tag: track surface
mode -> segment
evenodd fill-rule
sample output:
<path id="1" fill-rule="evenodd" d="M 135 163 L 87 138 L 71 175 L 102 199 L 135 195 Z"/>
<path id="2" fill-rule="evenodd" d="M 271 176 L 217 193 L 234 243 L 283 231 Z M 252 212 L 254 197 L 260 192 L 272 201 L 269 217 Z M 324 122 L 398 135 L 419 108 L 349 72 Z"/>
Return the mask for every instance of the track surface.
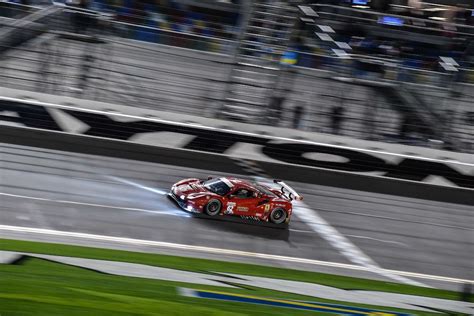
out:
<path id="1" fill-rule="evenodd" d="M 289 232 L 274 229 L 210 220 L 196 219 L 181 211 L 164 195 L 173 182 L 186 177 L 206 178 L 209 174 L 220 175 L 203 170 L 70 153 L 10 145 L 0 144 L 0 224 L 33 227 L 203 246 L 346 263 L 352 263 L 301 219 L 305 216 L 294 217 Z M 307 205 L 321 216 L 383 268 L 474 280 L 474 213 L 473 207 L 390 196 L 320 186 L 291 183 L 304 197 Z M 279 263 L 283 266 L 297 266 L 287 263 Z"/>

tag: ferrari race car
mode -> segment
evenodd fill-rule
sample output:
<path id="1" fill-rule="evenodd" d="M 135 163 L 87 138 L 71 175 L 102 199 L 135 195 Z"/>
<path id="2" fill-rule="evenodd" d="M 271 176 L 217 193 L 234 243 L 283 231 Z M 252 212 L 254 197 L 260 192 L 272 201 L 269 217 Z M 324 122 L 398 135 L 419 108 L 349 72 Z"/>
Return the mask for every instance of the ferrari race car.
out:
<path id="1" fill-rule="evenodd" d="M 173 185 L 169 194 L 177 203 L 184 210 L 195 213 L 201 213 L 211 216 L 227 215 L 234 216 L 239 216 L 246 219 L 269 222 L 276 224 L 280 224 L 289 223 L 292 213 L 292 200 L 302 200 L 302 197 L 298 194 L 288 185 L 282 181 L 274 180 L 274 187 L 251 181 L 228 177 L 222 177 L 220 178 L 209 178 L 205 180 L 194 178 L 182 180 Z"/>

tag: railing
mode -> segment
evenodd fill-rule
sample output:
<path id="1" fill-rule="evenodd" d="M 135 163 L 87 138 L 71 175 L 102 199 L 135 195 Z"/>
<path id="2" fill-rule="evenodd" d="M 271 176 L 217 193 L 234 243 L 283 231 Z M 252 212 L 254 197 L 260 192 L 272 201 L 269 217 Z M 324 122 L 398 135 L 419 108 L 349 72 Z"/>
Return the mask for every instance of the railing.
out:
<path id="1" fill-rule="evenodd" d="M 436 71 L 419 68 L 404 66 L 404 60 L 388 59 L 384 57 L 377 57 L 366 55 L 348 54 L 347 56 L 353 58 L 347 59 L 342 59 L 339 57 L 332 55 L 303 52 L 299 52 L 299 57 L 297 66 L 316 69 L 327 70 L 337 67 L 345 73 L 350 73 L 354 76 L 362 77 L 366 76 L 370 73 L 356 68 L 359 59 L 369 59 L 375 62 L 378 61 L 384 68 L 383 78 L 389 80 L 401 81 L 409 83 L 436 86 L 442 89 L 446 88 L 446 82 L 451 82 L 454 75 L 456 82 L 461 83 L 474 84 L 474 67 L 468 68 L 459 67 L 457 75 L 441 71 Z"/>
<path id="2" fill-rule="evenodd" d="M 452 56 L 461 64 L 461 68 L 468 70 L 474 68 L 469 66 L 467 49 L 460 46 L 468 44 L 474 39 L 474 26 L 456 23 L 449 23 L 386 13 L 382 13 L 371 11 L 339 6 L 325 5 L 314 5 L 315 10 L 320 14 L 317 24 L 326 23 L 335 29 L 334 39 L 338 41 L 350 41 L 349 36 L 344 31 L 354 23 L 361 33 L 366 34 L 367 40 L 371 45 L 378 42 L 370 42 L 371 38 L 379 37 L 384 38 L 388 45 L 392 44 L 396 46 L 399 42 L 424 43 L 435 44 L 439 47 L 446 47 L 446 49 L 436 49 L 437 53 L 441 56 Z M 439 66 L 437 61 L 426 56 L 435 53 L 427 50 L 424 54 L 421 50 L 418 54 L 401 52 L 399 57 L 391 57 L 402 61 L 404 67 L 438 71 Z M 305 65 L 311 65 L 321 63 L 321 58 L 309 51 L 302 53 L 302 60 Z M 316 39 L 312 41 L 321 48 L 318 54 L 326 55 L 331 54 L 332 45 L 326 41 Z M 396 18 L 404 22 L 399 25 L 386 25 L 379 22 L 382 17 Z M 350 43 L 353 49 L 358 52 L 364 51 L 363 47 L 358 47 L 358 43 Z M 314 36 L 314 29 L 308 26 L 306 32 L 309 39 Z M 416 75 L 406 79 L 421 82 L 428 78 L 418 77 Z M 471 83 L 471 76 L 461 75 L 458 79 Z M 382 53 L 379 49 L 364 53 L 374 55 Z M 427 45 L 419 44 L 418 48 L 422 49 Z M 458 47 L 453 50 L 449 47 Z M 415 45 L 415 53 L 417 49 Z"/>
<path id="3" fill-rule="evenodd" d="M 210 117 L 215 117 L 219 103 L 224 97 L 224 90 L 231 61 L 232 41 L 156 28 L 133 25 L 101 18 L 88 30 L 80 30 L 79 34 L 70 32 L 74 27 L 68 16 L 63 15 L 50 23 L 50 30 L 38 38 L 6 52 L 0 65 L 0 85 L 3 86 L 147 108 L 163 111 Z M 449 125 L 437 126 L 445 134 L 452 134 L 460 139 L 461 144 L 456 150 L 474 153 L 474 132 L 467 118 L 472 111 L 472 103 L 465 102 L 467 92 L 463 91 L 461 96 L 455 96 L 457 83 L 472 75 L 472 70 L 462 68 L 458 77 L 441 72 L 420 70 L 402 66 L 390 59 L 353 55 L 346 59 L 321 54 L 303 53 L 310 57 L 305 60 L 300 57 L 300 64 L 291 71 L 282 88 L 288 90 L 280 107 L 272 108 L 273 120 L 262 119 L 260 124 L 273 122 L 278 126 L 366 139 L 426 146 L 444 147 L 443 143 L 430 141 L 428 133 L 420 130 L 420 122 L 407 120 L 393 107 L 394 100 L 380 92 L 383 88 L 377 88 L 374 83 L 383 84 L 394 89 L 403 82 L 407 87 L 417 91 L 436 91 L 444 93 L 446 102 L 436 104 L 435 110 L 441 116 L 454 107 L 449 104 L 458 104 Z M 359 69 L 354 66 L 362 59 L 371 59 L 386 65 L 383 72 L 377 73 Z M 157 40 L 135 41 L 135 33 L 139 29 L 151 34 Z M 435 101 L 424 98 L 424 102 L 431 103 Z M 67 12 L 71 17 L 74 12 Z"/>
<path id="4" fill-rule="evenodd" d="M 5 2 L 0 2 L 0 17 L 16 19 L 19 19 L 24 17 L 38 10 L 38 8 L 31 6 Z"/>
<path id="5" fill-rule="evenodd" d="M 441 21 L 432 20 L 427 18 L 409 17 L 411 16 L 389 13 L 382 13 L 369 10 L 359 9 L 340 6 L 316 4 L 313 6 L 318 13 L 323 18 L 339 21 L 357 22 L 357 21 L 369 24 L 381 26 L 392 29 L 406 30 L 412 33 L 418 33 L 443 36 L 451 36 L 455 35 L 474 36 L 474 26 L 463 24 Z M 380 18 L 387 16 L 400 19 L 400 24 L 395 25 L 381 24 Z"/>
<path id="6" fill-rule="evenodd" d="M 122 22 L 112 21 L 111 25 L 113 32 L 116 36 L 148 42 L 191 49 L 219 53 L 230 53 L 234 46 L 234 41 L 215 37 L 198 35 L 190 33 L 173 31 L 155 27 L 151 27 Z"/>
<path id="7" fill-rule="evenodd" d="M 195 50 L 187 50 L 177 51 L 171 46 L 147 44 L 109 36 L 106 41 L 90 35 L 59 31 L 50 31 L 30 43 L 6 52 L 0 65 L 0 85 L 10 87 L 56 94 L 74 96 L 101 101 L 134 104 L 138 106 L 205 116 L 213 99 L 218 99 L 223 88 L 223 79 L 225 56 L 202 54 Z M 174 46 L 179 46 L 180 37 L 172 38 Z M 25 30 L 27 26 L 18 29 Z"/>

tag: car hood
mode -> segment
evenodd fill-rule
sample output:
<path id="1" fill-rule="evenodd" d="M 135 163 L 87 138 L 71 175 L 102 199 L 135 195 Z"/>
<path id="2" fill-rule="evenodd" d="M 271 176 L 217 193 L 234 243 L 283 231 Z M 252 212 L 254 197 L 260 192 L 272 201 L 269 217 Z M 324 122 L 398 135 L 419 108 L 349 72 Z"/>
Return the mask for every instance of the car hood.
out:
<path id="1" fill-rule="evenodd" d="M 195 180 L 197 181 L 190 181 L 182 183 L 180 182 L 175 185 L 173 193 L 177 195 L 186 195 L 186 196 L 193 193 L 203 193 L 208 192 L 206 188 L 202 185 L 200 184 L 199 180 Z"/>

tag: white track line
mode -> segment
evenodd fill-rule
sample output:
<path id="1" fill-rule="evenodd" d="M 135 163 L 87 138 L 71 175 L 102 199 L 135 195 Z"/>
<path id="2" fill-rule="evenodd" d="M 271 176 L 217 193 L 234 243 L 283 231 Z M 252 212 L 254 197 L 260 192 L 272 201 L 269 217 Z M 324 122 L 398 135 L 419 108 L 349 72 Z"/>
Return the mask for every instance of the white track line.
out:
<path id="1" fill-rule="evenodd" d="M 395 241 L 380 239 L 366 236 L 354 235 L 347 235 L 347 234 L 344 236 L 349 237 L 358 238 L 362 239 L 366 239 L 376 241 L 383 243 L 389 243 L 398 245 L 406 247 L 408 247 L 408 245 L 404 243 Z M 318 234 L 314 231 L 294 229 L 289 229 L 289 231 L 292 231 L 297 233 L 316 234 Z"/>
<path id="2" fill-rule="evenodd" d="M 38 197 L 27 196 L 0 192 L 0 196 L 4 196 L 9 197 L 23 199 L 40 201 L 57 203 L 64 204 L 85 206 L 102 208 L 124 210 L 129 211 L 133 211 L 149 213 L 160 215 L 183 216 L 187 213 L 179 212 L 159 211 L 153 210 L 149 210 L 137 208 L 124 207 L 99 204 L 79 202 L 74 201 L 62 200 L 51 199 Z"/>
<path id="3" fill-rule="evenodd" d="M 395 241 L 380 239 L 366 236 L 354 235 L 344 235 L 347 237 L 351 237 L 355 238 L 371 240 L 376 241 L 383 243 L 389 243 L 398 245 L 406 247 L 410 247 L 405 243 Z"/>
<path id="4" fill-rule="evenodd" d="M 317 233 L 339 252 L 342 255 L 348 259 L 353 263 L 361 266 L 372 272 L 401 283 L 418 286 L 428 287 L 427 285 L 400 275 L 391 272 L 381 267 L 373 260 L 341 233 L 332 226 L 314 210 L 301 201 L 293 201 L 293 215 L 299 218 L 304 223 Z M 275 186 L 268 179 L 260 177 L 254 177 L 257 181 L 266 183 L 270 186 Z"/>
<path id="5" fill-rule="evenodd" d="M 344 256 L 352 262 L 368 269 L 368 270 L 398 282 L 411 285 L 428 287 L 427 285 L 400 275 L 391 272 L 381 267 L 360 249 L 341 233 L 332 226 L 315 211 L 309 208 L 305 203 L 297 201 L 293 201 L 293 213 L 307 225 L 309 226 Z"/>
<path id="6" fill-rule="evenodd" d="M 325 266 L 352 270 L 373 272 L 370 268 L 357 265 L 348 264 L 324 261 L 309 259 L 267 254 L 250 252 L 218 248 L 182 244 L 167 242 L 154 241 L 120 237 L 73 232 L 27 227 L 0 225 L 0 231 L 21 232 L 26 233 L 76 238 L 121 243 L 150 246 L 193 251 L 217 254 L 231 255 L 279 261 L 283 261 L 323 266 Z M 447 277 L 409 272 L 383 269 L 388 273 L 429 280 L 463 284 L 468 283 L 474 284 L 474 280 L 469 280 Z"/>

